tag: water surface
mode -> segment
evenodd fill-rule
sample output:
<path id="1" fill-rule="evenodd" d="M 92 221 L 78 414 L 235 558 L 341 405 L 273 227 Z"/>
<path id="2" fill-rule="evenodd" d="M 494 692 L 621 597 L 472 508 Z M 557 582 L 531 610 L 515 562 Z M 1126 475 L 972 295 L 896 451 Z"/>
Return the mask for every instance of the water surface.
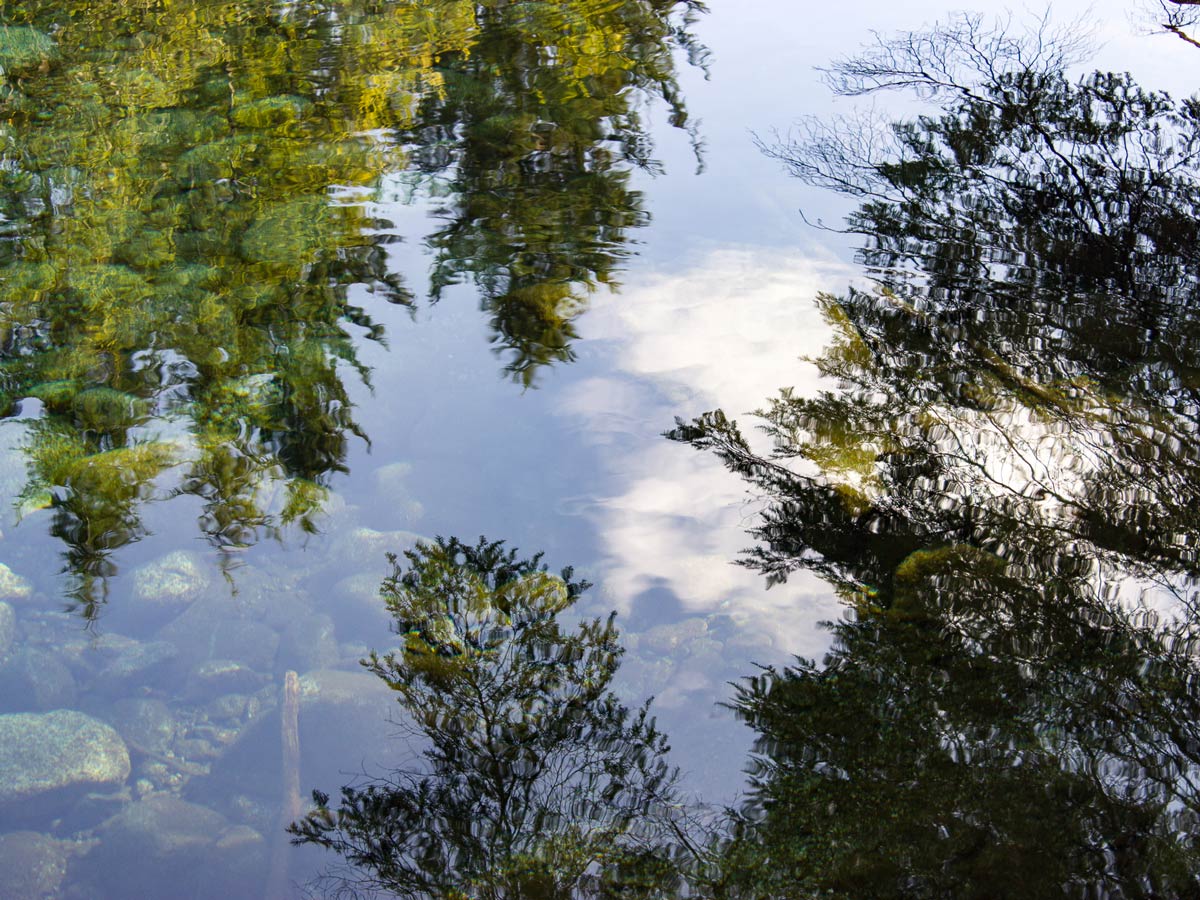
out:
<path id="1" fill-rule="evenodd" d="M 737 889 L 783 896 L 1054 896 L 1066 887 L 1094 896 L 1186 895 L 1194 868 L 1195 351 L 1194 169 L 1186 162 L 1137 194 L 1154 152 L 1097 157 L 1088 181 L 1065 178 L 1021 131 L 970 123 L 1014 164 L 981 153 L 939 160 L 940 174 L 842 193 L 792 177 L 750 134 L 804 162 L 772 129 L 845 111 L 810 70 L 883 31 L 918 28 L 948 13 L 936 4 L 821 20 L 767 3 L 700 14 L 683 3 L 234 3 L 105 4 L 91 1 L 5 7 L 2 37 L 2 469 L 7 522 L 0 548 L 0 703 L 8 746 L 46 751 L 69 709 L 109 728 L 83 774 L 54 790 L 18 787 L 0 810 L 0 855 L 52 872 L 17 896 L 262 896 L 306 879 L 338 856 L 280 843 L 292 798 L 280 777 L 286 672 L 299 673 L 299 775 L 305 796 L 410 765 L 415 750 L 443 747 L 447 756 L 410 784 L 467 785 L 461 793 L 387 794 L 438 850 L 437 878 L 407 893 L 523 896 L 610 890 L 564 876 L 606 841 L 623 849 L 623 890 L 680 891 L 677 872 L 646 873 L 634 845 L 674 853 L 649 823 L 673 808 L 718 848 L 690 868 L 697 892 L 717 867 Z M 606 810 L 595 804 L 606 774 L 577 779 L 533 813 L 489 817 L 488 790 L 471 787 L 485 765 L 459 744 L 453 688 L 490 670 L 487 653 L 511 645 L 564 662 L 588 647 L 591 677 L 633 710 L 649 695 L 673 750 L 591 694 L 535 681 L 546 709 L 598 709 L 589 742 L 537 719 L 542 751 L 527 760 L 504 731 L 504 770 L 528 785 L 587 751 L 643 774 Z M 563 594 L 533 568 L 488 573 L 482 614 L 508 616 L 491 644 L 429 609 L 443 594 L 405 594 L 406 613 L 387 612 L 377 592 L 395 554 L 440 534 L 499 539 L 595 583 Z M 1105 44 L 1092 65 L 1133 70 L 1147 87 L 1168 86 L 1197 56 L 1181 42 L 1136 35 L 1116 5 L 1090 14 Z M 923 108 L 906 93 L 875 97 L 884 120 Z M 359 659 L 394 648 L 401 669 L 363 671 Z M 344 834 L 407 833 L 364 814 Z M 669 803 L 664 790 L 658 756 L 685 769 Z M 715 810 L 749 792 L 740 825 Z M 812 229 L 808 220 L 850 221 L 850 235 Z M 619 636 L 585 630 L 614 609 Z M 751 411 L 765 406 L 774 435 L 755 434 Z M 1159 118 L 1182 147 L 1195 125 Z M 788 666 L 774 677 L 742 683 L 760 664 Z M 748 886 L 737 880 L 762 869 L 778 880 Z M 421 652 L 456 664 L 413 669 Z M 1133 145 L 1150 127 L 1127 112 Z"/>

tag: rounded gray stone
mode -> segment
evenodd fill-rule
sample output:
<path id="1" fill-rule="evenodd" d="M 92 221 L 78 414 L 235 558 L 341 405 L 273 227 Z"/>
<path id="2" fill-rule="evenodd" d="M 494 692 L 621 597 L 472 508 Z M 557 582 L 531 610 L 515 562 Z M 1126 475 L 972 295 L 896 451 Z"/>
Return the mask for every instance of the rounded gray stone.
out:
<path id="1" fill-rule="evenodd" d="M 71 710 L 57 710 L 45 713 L 20 713 L 0 715 L 0 805 L 34 803 L 42 796 L 102 785 L 119 785 L 130 775 L 130 760 L 127 748 L 118 733 L 110 726 L 82 713 Z"/>
<path id="2" fill-rule="evenodd" d="M 44 647 L 23 647 L 11 654 L 7 661 L 0 665 L 0 712 L 16 712 L 41 711 L 68 708 L 75 704 L 78 692 L 75 679 L 68 667 L 50 650 Z"/>
<path id="3" fill-rule="evenodd" d="M 133 575 L 133 598 L 146 608 L 164 614 L 179 612 L 204 595 L 211 585 L 211 576 L 197 554 L 184 551 L 174 551 L 140 568 Z"/>
<path id="4" fill-rule="evenodd" d="M 0 600 L 24 600 L 29 598 L 32 593 L 32 586 L 28 580 L 12 571 L 6 564 L 0 562 Z"/>

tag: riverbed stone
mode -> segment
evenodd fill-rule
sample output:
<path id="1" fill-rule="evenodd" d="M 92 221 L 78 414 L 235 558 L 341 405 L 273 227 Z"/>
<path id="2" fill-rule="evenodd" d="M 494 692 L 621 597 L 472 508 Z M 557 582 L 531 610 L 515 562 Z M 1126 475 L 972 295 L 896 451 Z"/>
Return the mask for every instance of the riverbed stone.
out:
<path id="1" fill-rule="evenodd" d="M 390 632 L 392 620 L 380 593 L 381 575 L 357 573 L 341 579 L 334 585 L 331 594 L 334 615 L 343 636 L 351 636 L 375 645 Z"/>
<path id="2" fill-rule="evenodd" d="M 177 646 L 167 641 L 151 641 L 145 642 L 131 641 L 122 646 L 102 668 L 92 685 L 98 692 L 117 693 L 126 691 L 130 686 L 152 684 L 162 689 L 171 686 L 162 677 L 178 654 Z"/>
<path id="3" fill-rule="evenodd" d="M 6 564 L 0 562 L 0 600 L 19 601 L 28 599 L 32 594 L 32 585 L 28 580 L 17 574 Z"/>
<path id="4" fill-rule="evenodd" d="M 424 507 L 412 494 L 412 465 L 405 462 L 396 462 L 380 467 L 375 473 L 374 479 L 378 496 L 396 524 L 412 525 L 418 522 L 424 515 Z"/>
<path id="5" fill-rule="evenodd" d="M 161 700 L 150 698 L 126 698 L 115 703 L 108 718 L 131 750 L 152 756 L 161 756 L 166 754 L 170 748 L 179 728 L 167 705 Z"/>
<path id="6" fill-rule="evenodd" d="M 212 586 L 212 578 L 202 558 L 196 553 L 180 550 L 168 554 L 136 570 L 133 575 L 133 596 L 139 607 L 138 614 L 142 617 L 148 616 L 162 621 L 180 612 L 204 595 Z"/>
<path id="7" fill-rule="evenodd" d="M 394 694 L 378 677 L 362 671 L 318 670 L 300 676 L 299 719 L 300 768 L 306 789 L 315 787 L 334 793 L 350 779 L 346 772 L 374 771 L 397 762 L 404 748 L 394 738 L 397 728 L 392 720 L 399 714 Z M 214 763 L 210 778 L 195 780 L 188 788 L 197 790 L 198 799 L 213 793 L 227 793 L 231 791 L 278 797 L 280 788 L 281 718 L 278 703 L 269 712 L 247 724 L 238 739 L 220 760 Z"/>
<path id="8" fill-rule="evenodd" d="M 339 560 L 342 565 L 363 571 L 378 579 L 391 570 L 386 558 L 388 553 L 400 555 L 406 550 L 412 549 L 419 542 L 431 542 L 427 538 L 408 530 L 397 530 L 381 531 L 365 527 L 350 529 L 336 540 L 332 558 Z"/>
<path id="9" fill-rule="evenodd" d="M 251 566 L 243 566 L 233 574 L 236 593 L 232 597 L 239 618 L 263 623 L 279 631 L 299 617 L 312 613 L 315 605 L 312 598 L 304 588 L 301 574 L 294 569 L 280 571 L 278 565 L 267 569 Z"/>
<path id="10" fill-rule="evenodd" d="M 82 877 L 108 891 L 112 897 L 169 897 L 184 900 L 261 897 L 265 876 L 265 842 L 260 834 L 243 825 L 231 826 L 224 816 L 211 809 L 167 793 L 153 792 L 132 803 L 97 828 L 98 846 L 84 861 Z"/>
<path id="11" fill-rule="evenodd" d="M 231 693 L 250 693 L 262 687 L 269 677 L 236 660 L 228 659 L 214 659 L 197 664 L 188 676 L 186 694 L 193 699 L 207 700 L 211 698 Z"/>
<path id="12" fill-rule="evenodd" d="M 179 652 L 174 666 L 180 674 L 187 675 L 199 664 L 213 660 L 233 660 L 260 672 L 268 673 L 273 670 L 279 643 L 279 632 L 262 622 L 243 617 L 243 612 L 236 598 L 215 593 L 194 604 L 160 630 L 156 637 L 174 645 Z"/>
<path id="13" fill-rule="evenodd" d="M 130 758 L 125 744 L 115 729 L 101 721 L 74 710 L 57 710 L 45 713 L 19 713 L 0 715 L 0 809 L 21 805 L 44 804 L 97 786 L 122 784 L 130 774 Z"/>
<path id="14" fill-rule="evenodd" d="M 77 846 L 72 842 L 58 840 L 48 835 L 36 832 L 23 831 L 0 834 L 0 876 L 3 880 L 0 890 L 0 895 L 7 900 L 50 900 L 57 897 L 66 877 L 69 861 Z"/>
<path id="15" fill-rule="evenodd" d="M 276 665 L 279 670 L 305 671 L 335 666 L 340 656 L 333 618 L 324 614 L 304 614 L 296 617 L 282 632 Z"/>
<path id="16" fill-rule="evenodd" d="M 0 600 L 0 664 L 7 659 L 16 640 L 17 632 L 17 624 L 15 611 L 9 603 Z"/>
<path id="17" fill-rule="evenodd" d="M 0 667 L 0 712 L 19 712 L 44 711 L 75 706 L 78 691 L 75 679 L 68 667 L 56 654 L 47 648 L 24 647 L 12 653 Z"/>

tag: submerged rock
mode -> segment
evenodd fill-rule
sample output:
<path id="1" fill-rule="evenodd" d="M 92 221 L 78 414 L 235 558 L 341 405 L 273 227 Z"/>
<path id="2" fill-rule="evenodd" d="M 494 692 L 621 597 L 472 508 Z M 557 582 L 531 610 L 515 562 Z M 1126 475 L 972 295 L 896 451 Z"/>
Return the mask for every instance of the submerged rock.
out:
<path id="1" fill-rule="evenodd" d="M 279 635 L 273 628 L 253 619 L 244 618 L 238 600 L 225 594 L 214 593 L 191 606 L 179 616 L 160 630 L 158 638 L 174 645 L 180 651 L 174 667 L 178 673 L 186 675 L 203 663 L 215 660 L 232 660 L 260 672 L 272 672 L 279 643 Z"/>
<path id="2" fill-rule="evenodd" d="M 14 71 L 39 65 L 57 57 L 58 49 L 53 39 L 47 34 L 27 25 L 1 25 L 0 30 L 0 69 Z"/>
<path id="3" fill-rule="evenodd" d="M 77 693 L 76 682 L 69 668 L 48 648 L 24 647 L 12 654 L 10 658 L 0 666 L 0 712 L 44 711 L 71 707 L 75 704 Z"/>
<path id="4" fill-rule="evenodd" d="M 429 539 L 413 532 L 404 530 L 382 531 L 364 527 L 350 529 L 335 542 L 333 558 L 342 561 L 342 565 L 364 571 L 378 583 L 380 579 L 389 569 L 386 557 L 388 553 L 400 554 L 415 547 L 418 542 L 429 542 Z"/>
<path id="5" fill-rule="evenodd" d="M 225 817 L 213 810 L 166 793 L 152 793 L 131 804 L 96 829 L 100 843 L 82 864 L 82 879 L 101 887 L 115 897 L 170 897 L 179 900 L 261 897 L 265 874 L 265 842 L 260 834 L 245 826 L 230 826 Z"/>
<path id="6" fill-rule="evenodd" d="M 212 579 L 198 554 L 185 551 L 174 551 L 140 568 L 133 574 L 133 596 L 138 603 L 140 616 L 148 615 L 161 621 L 180 612 L 204 595 L 211 587 Z"/>
<path id="7" fill-rule="evenodd" d="M 6 564 L 0 562 L 0 600 L 26 600 L 32 595 L 32 586 L 28 580 L 12 571 Z"/>
<path id="8" fill-rule="evenodd" d="M 317 788 L 334 793 L 352 777 L 345 773 L 372 771 L 395 762 L 403 748 L 393 739 L 397 728 L 391 718 L 397 713 L 394 693 L 375 676 L 359 671 L 317 670 L 300 677 L 299 741 L 302 790 Z M 214 764 L 210 778 L 196 780 L 188 787 L 206 792 L 234 790 L 269 797 L 280 796 L 281 720 L 278 707 L 249 723 L 223 757 Z"/>
<path id="9" fill-rule="evenodd" d="M 178 650 L 173 644 L 163 641 L 140 642 L 130 641 L 119 648 L 96 676 L 93 687 L 98 692 L 123 693 L 132 685 L 153 683 L 160 688 L 168 686 L 161 677 L 178 654 Z"/>
<path id="10" fill-rule="evenodd" d="M 194 698 L 205 699 L 231 693 L 249 693 L 261 688 L 268 679 L 267 675 L 262 674 L 235 660 L 227 659 L 214 659 L 198 664 L 189 674 L 186 691 L 187 695 Z"/>
<path id="11" fill-rule="evenodd" d="M 124 742 L 112 727 L 80 712 L 69 710 L 56 710 L 48 713 L 20 713 L 0 715 L 0 809 L 31 803 L 42 805 L 55 798 L 72 796 L 78 792 L 100 785 L 120 785 L 130 775 L 130 758 Z"/>
<path id="12" fill-rule="evenodd" d="M 15 832 L 0 835 L 0 872 L 3 883 L 0 887 L 0 895 L 9 900 L 47 900 L 57 897 L 65 879 L 70 858 L 80 847 L 73 842 L 62 841 L 37 832 Z"/>
<path id="13" fill-rule="evenodd" d="M 304 671 L 329 667 L 336 664 L 340 656 L 334 623 L 330 616 L 322 614 L 308 614 L 296 617 L 283 631 L 276 665 L 278 669 Z"/>
<path id="14" fill-rule="evenodd" d="M 110 720 L 130 748 L 141 753 L 160 757 L 168 752 L 179 728 L 166 704 L 161 700 L 145 698 L 119 700 L 113 707 Z"/>
<path id="15" fill-rule="evenodd" d="M 412 466 L 404 462 L 396 462 L 381 467 L 376 471 L 374 479 L 379 497 L 383 502 L 397 524 L 413 525 L 424 516 L 424 506 L 413 497 L 410 490 L 412 470 Z"/>
<path id="16" fill-rule="evenodd" d="M 333 603 L 332 610 L 343 635 L 359 638 L 373 645 L 377 643 L 390 632 L 392 620 L 380 591 L 380 576 L 365 574 L 354 574 L 341 579 L 332 587 L 331 596 Z"/>
<path id="17" fill-rule="evenodd" d="M 16 639 L 17 627 L 15 612 L 10 604 L 0 601 L 0 664 L 6 660 Z"/>

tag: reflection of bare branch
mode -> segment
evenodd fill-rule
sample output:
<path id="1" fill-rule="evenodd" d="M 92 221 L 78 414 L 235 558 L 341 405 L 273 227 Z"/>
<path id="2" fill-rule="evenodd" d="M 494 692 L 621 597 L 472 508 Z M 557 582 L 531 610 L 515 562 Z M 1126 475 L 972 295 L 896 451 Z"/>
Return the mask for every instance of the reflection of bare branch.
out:
<path id="1" fill-rule="evenodd" d="M 1200 2 L 1196 0 L 1157 0 L 1154 10 L 1145 10 L 1142 18 L 1146 21 L 1149 31 L 1172 34 L 1191 45 L 1200 48 L 1200 41 L 1190 35 L 1189 30 L 1200 24 Z"/>

